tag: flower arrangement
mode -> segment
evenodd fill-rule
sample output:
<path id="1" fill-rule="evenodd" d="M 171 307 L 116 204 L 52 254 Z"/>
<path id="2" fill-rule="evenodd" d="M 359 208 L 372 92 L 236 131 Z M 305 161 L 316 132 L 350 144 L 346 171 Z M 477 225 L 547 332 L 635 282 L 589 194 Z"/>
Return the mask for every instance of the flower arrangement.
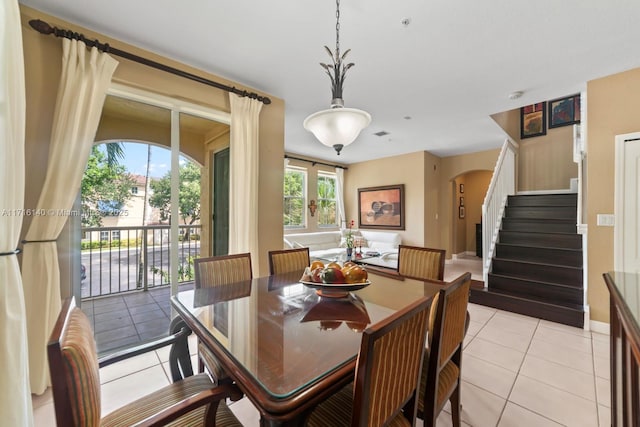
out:
<path id="1" fill-rule="evenodd" d="M 355 221 L 351 220 L 348 224 L 348 230 L 346 235 L 345 238 L 346 247 L 349 248 L 353 248 L 354 246 L 354 239 L 352 231 L 352 227 L 355 225 Z"/>

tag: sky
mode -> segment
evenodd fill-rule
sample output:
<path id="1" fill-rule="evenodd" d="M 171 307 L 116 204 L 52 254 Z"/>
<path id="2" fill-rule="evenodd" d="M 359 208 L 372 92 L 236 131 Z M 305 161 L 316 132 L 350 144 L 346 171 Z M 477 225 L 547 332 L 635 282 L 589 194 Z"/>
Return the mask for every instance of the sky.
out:
<path id="1" fill-rule="evenodd" d="M 123 145 L 125 158 L 120 161 L 130 173 L 145 176 L 146 172 L 147 158 L 147 144 L 135 143 L 129 143 L 125 142 Z M 169 149 L 157 147 L 152 145 L 151 148 L 150 171 L 150 176 L 154 178 L 160 178 L 166 174 L 170 169 L 171 157 L 171 153 Z M 187 160 L 181 156 L 180 161 L 181 164 Z"/>

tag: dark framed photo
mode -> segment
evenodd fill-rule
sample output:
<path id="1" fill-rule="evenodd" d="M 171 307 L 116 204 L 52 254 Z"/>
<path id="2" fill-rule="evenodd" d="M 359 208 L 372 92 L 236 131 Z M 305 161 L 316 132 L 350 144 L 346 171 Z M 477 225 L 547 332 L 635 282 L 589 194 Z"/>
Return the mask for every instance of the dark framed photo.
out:
<path id="1" fill-rule="evenodd" d="M 404 230 L 404 184 L 395 185 L 363 188 L 358 189 L 358 224 L 359 228 L 369 228 L 392 229 Z"/>
<path id="2" fill-rule="evenodd" d="M 465 208 L 464 206 L 460 206 L 459 209 L 459 217 L 460 219 L 464 219 L 465 217 Z"/>
<path id="3" fill-rule="evenodd" d="M 459 206 L 464 206 L 464 197 L 461 196 L 459 202 Z"/>
<path id="4" fill-rule="evenodd" d="M 580 94 L 576 94 L 571 96 L 550 101 L 548 102 L 549 122 L 549 128 L 555 128 L 580 123 Z"/>
<path id="5" fill-rule="evenodd" d="M 521 139 L 545 135 L 546 133 L 546 102 L 542 102 L 522 107 L 521 108 L 520 116 L 521 134 Z"/>
<path id="6" fill-rule="evenodd" d="M 459 187 L 459 191 L 460 193 L 464 193 L 464 184 L 460 184 Z"/>

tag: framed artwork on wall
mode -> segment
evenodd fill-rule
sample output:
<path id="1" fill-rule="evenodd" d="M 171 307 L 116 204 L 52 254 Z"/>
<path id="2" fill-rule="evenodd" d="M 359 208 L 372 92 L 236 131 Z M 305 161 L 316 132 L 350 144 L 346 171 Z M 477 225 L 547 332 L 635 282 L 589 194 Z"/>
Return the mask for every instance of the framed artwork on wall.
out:
<path id="1" fill-rule="evenodd" d="M 580 123 L 580 94 L 576 94 L 571 96 L 550 101 L 548 102 L 549 120 L 549 128 L 555 128 Z"/>
<path id="2" fill-rule="evenodd" d="M 460 199 L 459 204 L 460 206 L 464 206 L 464 197 L 461 196 Z"/>
<path id="3" fill-rule="evenodd" d="M 520 113 L 521 139 L 545 135 L 546 133 L 546 101 L 522 107 Z"/>
<path id="4" fill-rule="evenodd" d="M 395 185 L 363 188 L 358 189 L 358 224 L 359 228 L 372 228 L 404 230 L 404 184 Z"/>
<path id="5" fill-rule="evenodd" d="M 464 219 L 465 217 L 465 208 L 464 206 L 460 206 L 459 209 L 459 217 L 460 219 Z"/>

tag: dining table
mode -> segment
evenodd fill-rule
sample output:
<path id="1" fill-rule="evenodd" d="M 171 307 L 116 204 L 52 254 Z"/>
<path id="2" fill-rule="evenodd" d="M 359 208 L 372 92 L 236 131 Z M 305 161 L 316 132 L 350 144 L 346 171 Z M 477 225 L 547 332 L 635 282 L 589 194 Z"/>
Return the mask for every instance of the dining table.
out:
<path id="1" fill-rule="evenodd" d="M 384 319 L 422 296 L 434 296 L 442 286 L 432 283 L 412 280 L 388 281 L 378 277 L 363 286 L 332 287 L 325 289 L 321 286 L 302 283 L 299 272 L 253 278 L 246 281 L 210 288 L 202 288 L 180 291 L 171 297 L 172 306 L 205 346 L 217 357 L 224 370 L 259 411 L 261 426 L 303 426 L 306 418 L 315 406 L 353 381 L 362 333 L 367 327 Z"/>

